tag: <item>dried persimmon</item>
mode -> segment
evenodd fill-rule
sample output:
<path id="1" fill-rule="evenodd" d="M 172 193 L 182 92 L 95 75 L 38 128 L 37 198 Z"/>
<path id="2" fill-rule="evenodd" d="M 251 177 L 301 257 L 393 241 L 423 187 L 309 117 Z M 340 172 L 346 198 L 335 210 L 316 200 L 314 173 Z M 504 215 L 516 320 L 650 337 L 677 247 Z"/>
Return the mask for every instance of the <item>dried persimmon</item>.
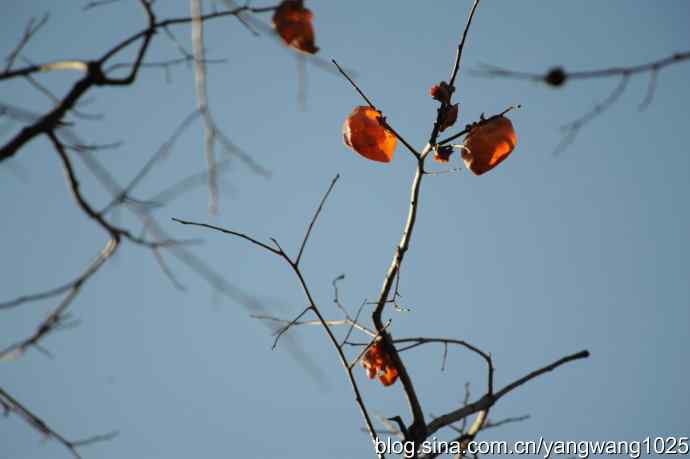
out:
<path id="1" fill-rule="evenodd" d="M 458 116 L 459 108 L 459 104 L 455 104 L 446 107 L 445 111 L 441 117 L 439 124 L 439 132 L 442 132 L 449 127 L 451 127 L 456 121 Z"/>
<path id="2" fill-rule="evenodd" d="M 430 88 L 429 95 L 434 99 L 440 102 L 442 102 L 447 104 L 451 103 L 450 102 L 451 93 L 449 85 L 443 81 L 438 84 L 434 85 Z"/>
<path id="3" fill-rule="evenodd" d="M 449 162 L 451 156 L 454 150 L 452 145 L 437 145 L 434 150 L 434 156 L 433 158 L 436 162 L 445 164 Z"/>
<path id="4" fill-rule="evenodd" d="M 513 150 L 516 144 L 516 135 L 511 121 L 506 116 L 497 116 L 478 123 L 471 127 L 464 143 L 462 157 L 467 168 L 476 175 L 480 175 L 494 168 L 506 158 Z"/>
<path id="5" fill-rule="evenodd" d="M 381 162 L 391 162 L 396 145 L 396 137 L 382 125 L 381 119 L 381 113 L 367 106 L 358 106 L 352 111 L 343 124 L 343 136 L 345 144 L 356 152 L 368 159 Z"/>
<path id="6" fill-rule="evenodd" d="M 312 54 L 316 53 L 319 48 L 315 46 L 315 41 L 314 32 L 312 24 L 312 14 L 310 10 L 304 7 L 302 0 L 284 0 L 277 8 L 273 16 L 273 25 L 278 34 L 287 45 L 300 51 Z"/>
<path id="7" fill-rule="evenodd" d="M 382 341 L 379 340 L 373 343 L 362 358 L 362 365 L 367 371 L 367 375 L 369 379 L 373 379 L 378 376 L 379 381 L 385 386 L 390 386 L 398 379 L 398 373 L 393 363 L 391 358 L 385 351 Z"/>

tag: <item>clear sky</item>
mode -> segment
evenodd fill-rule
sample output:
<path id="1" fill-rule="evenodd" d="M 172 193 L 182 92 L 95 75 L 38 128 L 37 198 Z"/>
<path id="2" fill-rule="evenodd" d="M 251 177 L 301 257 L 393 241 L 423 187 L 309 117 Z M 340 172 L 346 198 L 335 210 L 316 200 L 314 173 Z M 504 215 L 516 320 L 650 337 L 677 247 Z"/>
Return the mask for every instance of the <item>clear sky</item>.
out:
<path id="1" fill-rule="evenodd" d="M 690 344 L 690 211 L 685 200 L 690 194 L 688 62 L 661 71 L 653 103 L 640 112 L 650 76 L 634 76 L 617 105 L 584 128 L 574 143 L 557 158 L 550 153 L 560 139 L 559 127 L 588 111 L 617 85 L 615 78 L 573 83 L 557 91 L 532 82 L 479 78 L 468 73 L 484 62 L 527 71 L 544 71 L 556 63 L 576 71 L 642 63 L 690 48 L 690 3 L 684 1 L 526 2 L 483 0 L 469 37 L 456 93 L 461 105 L 459 126 L 519 102 L 524 108 L 510 115 L 517 132 L 517 150 L 495 170 L 478 178 L 464 171 L 424 179 L 418 223 L 402 273 L 401 292 L 409 313 L 387 312 L 394 337 L 441 336 L 464 339 L 493 354 L 498 387 L 564 355 L 588 348 L 593 355 L 529 383 L 497 403 L 491 419 L 530 414 L 529 420 L 485 432 L 481 439 L 537 440 L 642 440 L 648 436 L 689 435 L 688 355 Z M 63 435 L 75 439 L 118 429 L 117 439 L 81 450 L 85 458 L 336 458 L 371 457 L 371 447 L 343 371 L 320 329 L 302 329 L 291 335 L 322 375 L 315 377 L 289 352 L 288 339 L 272 352 L 270 331 L 243 306 L 216 295 L 204 280 L 171 258 L 171 265 L 187 292 L 175 290 L 147 250 L 127 244 L 84 289 L 71 310 L 80 325 L 44 340 L 54 359 L 32 350 L 19 360 L 0 363 L 0 385 Z M 341 122 L 361 100 L 341 77 L 307 65 L 306 108 L 299 110 L 296 57 L 269 36 L 255 37 L 231 17 L 207 25 L 207 57 L 229 60 L 209 67 L 210 106 L 225 134 L 273 174 L 265 180 L 235 160 L 223 178 L 219 215 L 207 215 L 207 190 L 202 186 L 155 212 L 165 229 L 175 237 L 205 239 L 194 251 L 236 286 L 260 299 L 273 314 L 290 318 L 306 305 L 295 279 L 280 260 L 230 237 L 172 223 L 170 217 L 200 220 L 251 233 L 262 240 L 275 237 L 294 254 L 313 211 L 335 173 L 342 174 L 305 251 L 304 273 L 324 313 L 338 319 L 330 281 L 343 272 L 342 299 L 350 309 L 376 296 L 404 223 L 415 162 L 401 147 L 390 165 L 367 162 L 342 145 Z M 471 1 L 382 2 L 310 0 L 320 54 L 356 71 L 357 79 L 395 128 L 420 149 L 427 138 L 437 104 L 426 95 L 430 86 L 447 77 Z M 104 244 L 106 234 L 78 210 L 67 190 L 58 159 L 46 139 L 36 139 L 0 169 L 0 301 L 54 287 L 74 277 Z M 73 130 L 89 143 L 125 142 L 121 148 L 96 154 L 124 185 L 195 107 L 193 71 L 184 65 L 171 70 L 169 82 L 161 69 L 145 69 L 134 87 L 90 90 L 83 111 L 104 114 L 102 121 L 78 121 Z M 2 55 L 11 51 L 29 18 L 50 11 L 50 21 L 24 52 L 35 63 L 65 58 L 92 59 L 145 24 L 136 2 L 126 1 L 83 12 L 84 1 L 3 2 L 0 37 Z M 466 380 L 480 397 L 486 375 L 481 361 L 465 351 L 450 349 L 446 372 L 440 372 L 443 348 L 430 346 L 403 354 L 426 412 L 439 415 L 461 405 Z M 140 185 L 135 196 L 144 199 L 204 167 L 202 126 L 197 124 L 181 137 L 168 160 Z M 0 418 L 0 459 L 70 458 L 58 443 L 47 442 L 16 417 Z M 0 314 L 0 345 L 28 336 L 56 300 L 23 306 Z M 357 372 L 369 407 L 376 415 L 409 417 L 399 383 L 386 390 Z M 43 114 L 51 102 L 22 80 L 0 84 L 0 101 Z M 109 201 L 105 192 L 80 164 L 84 190 L 98 208 Z M 67 73 L 39 77 L 56 94 L 63 94 L 78 75 Z M 176 47 L 159 33 L 149 59 L 178 58 Z M 156 3 L 159 17 L 188 15 L 187 1 Z M 21 124 L 0 120 L 2 140 L 15 133 Z M 189 49 L 188 26 L 172 30 Z M 118 222 L 139 228 L 124 211 Z"/>

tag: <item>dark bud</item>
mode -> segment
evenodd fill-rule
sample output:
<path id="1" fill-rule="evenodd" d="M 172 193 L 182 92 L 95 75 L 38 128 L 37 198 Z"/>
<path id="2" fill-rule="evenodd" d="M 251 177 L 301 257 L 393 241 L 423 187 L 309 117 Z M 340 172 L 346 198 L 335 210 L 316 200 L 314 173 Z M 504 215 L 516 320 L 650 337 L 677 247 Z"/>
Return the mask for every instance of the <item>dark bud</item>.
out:
<path id="1" fill-rule="evenodd" d="M 452 145 L 436 145 L 434 157 L 433 156 L 434 161 L 441 163 L 448 163 L 451 155 L 454 151 Z"/>
<path id="2" fill-rule="evenodd" d="M 450 87 L 447 83 L 442 81 L 438 84 L 434 85 L 430 88 L 429 95 L 434 99 L 438 101 L 446 104 L 450 104 L 451 91 Z"/>
<path id="3" fill-rule="evenodd" d="M 548 72 L 544 78 L 545 83 L 550 86 L 557 87 L 562 86 L 565 82 L 567 78 L 567 75 L 562 67 L 554 67 Z"/>

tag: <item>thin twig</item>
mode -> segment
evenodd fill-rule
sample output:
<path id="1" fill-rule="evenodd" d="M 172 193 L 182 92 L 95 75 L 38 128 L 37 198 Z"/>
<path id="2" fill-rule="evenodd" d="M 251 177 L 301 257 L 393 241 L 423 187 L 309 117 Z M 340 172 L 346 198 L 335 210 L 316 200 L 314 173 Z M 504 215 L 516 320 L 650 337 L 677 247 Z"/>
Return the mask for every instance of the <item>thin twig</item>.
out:
<path id="1" fill-rule="evenodd" d="M 488 409 L 492 406 L 501 398 L 516 388 L 541 375 L 551 371 L 569 362 L 589 357 L 589 352 L 585 350 L 577 353 L 566 356 L 546 366 L 532 372 L 514 381 L 498 391 L 494 394 L 486 394 L 481 398 L 475 402 L 467 404 L 460 408 L 452 411 L 433 420 L 427 425 L 427 434 L 431 435 L 440 429 L 448 425 L 480 411 Z"/>
<path id="2" fill-rule="evenodd" d="M 48 13 L 45 13 L 40 20 L 36 21 L 36 18 L 31 18 L 26 26 L 22 36 L 14 49 L 9 54 L 6 58 L 6 65 L 3 72 L 5 73 L 9 72 L 17 58 L 32 38 L 47 22 L 50 16 Z"/>
<path id="3" fill-rule="evenodd" d="M 386 117 L 380 116 L 379 120 L 382 124 L 384 128 L 391 132 L 416 158 L 419 158 L 420 154 L 388 123 Z M 379 113 L 383 113 L 377 109 L 371 101 L 351 78 L 334 59 L 332 59 L 333 65 L 334 63 L 338 70 L 348 81 L 359 94 L 367 103 L 371 108 Z"/>
<path id="4" fill-rule="evenodd" d="M 323 207 L 325 202 L 333 189 L 336 183 L 340 176 L 340 174 L 336 174 L 331 183 L 328 189 L 322 198 L 316 211 L 309 225 L 302 242 L 297 256 L 295 260 L 295 264 L 299 265 L 303 252 L 312 230 L 315 223 Z"/>
<path id="5" fill-rule="evenodd" d="M 76 459 L 82 459 L 77 450 L 80 447 L 92 444 L 98 442 L 108 441 L 117 436 L 117 432 L 112 432 L 107 434 L 94 436 L 81 440 L 71 441 L 51 427 L 8 393 L 4 389 L 0 388 L 0 406 L 2 406 L 6 414 L 13 413 L 20 417 L 28 424 L 37 431 L 47 437 L 55 440 L 62 444 Z"/>
<path id="6" fill-rule="evenodd" d="M 480 0 L 475 0 L 468 16 L 467 22 L 462 34 L 462 37 L 458 46 L 456 54 L 456 58 L 453 67 L 449 81 L 449 85 L 452 91 L 454 91 L 454 83 L 457 76 L 459 72 L 461 62 L 462 54 L 471 24 L 474 17 L 476 11 L 479 5 Z"/>
<path id="7" fill-rule="evenodd" d="M 250 236 L 235 231 L 206 224 L 186 221 L 173 218 L 179 223 L 204 227 L 242 238 L 282 258 L 290 267 L 297 278 L 307 299 L 309 307 L 305 310 L 312 310 L 321 324 L 323 329 L 332 345 L 335 349 L 341 364 L 344 368 L 346 372 L 355 397 L 356 403 L 366 423 L 373 444 L 375 444 L 378 438 L 369 414 L 351 369 L 348 365 L 348 361 L 344 352 L 327 321 L 323 316 L 312 295 L 309 289 L 298 264 L 290 258 L 282 248 L 276 239 L 271 239 L 278 248 L 274 248 L 257 240 Z M 380 453 L 378 458 L 384 458 L 384 454 Z"/>

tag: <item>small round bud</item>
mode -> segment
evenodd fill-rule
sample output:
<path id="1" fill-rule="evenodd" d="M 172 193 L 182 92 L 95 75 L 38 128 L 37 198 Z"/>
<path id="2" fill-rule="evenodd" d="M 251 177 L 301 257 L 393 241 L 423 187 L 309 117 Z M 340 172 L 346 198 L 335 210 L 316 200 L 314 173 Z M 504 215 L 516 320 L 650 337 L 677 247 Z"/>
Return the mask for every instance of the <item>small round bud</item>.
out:
<path id="1" fill-rule="evenodd" d="M 562 67 L 554 67 L 548 72 L 544 78 L 545 83 L 550 86 L 557 87 L 562 86 L 565 82 L 567 78 L 567 75 Z"/>

